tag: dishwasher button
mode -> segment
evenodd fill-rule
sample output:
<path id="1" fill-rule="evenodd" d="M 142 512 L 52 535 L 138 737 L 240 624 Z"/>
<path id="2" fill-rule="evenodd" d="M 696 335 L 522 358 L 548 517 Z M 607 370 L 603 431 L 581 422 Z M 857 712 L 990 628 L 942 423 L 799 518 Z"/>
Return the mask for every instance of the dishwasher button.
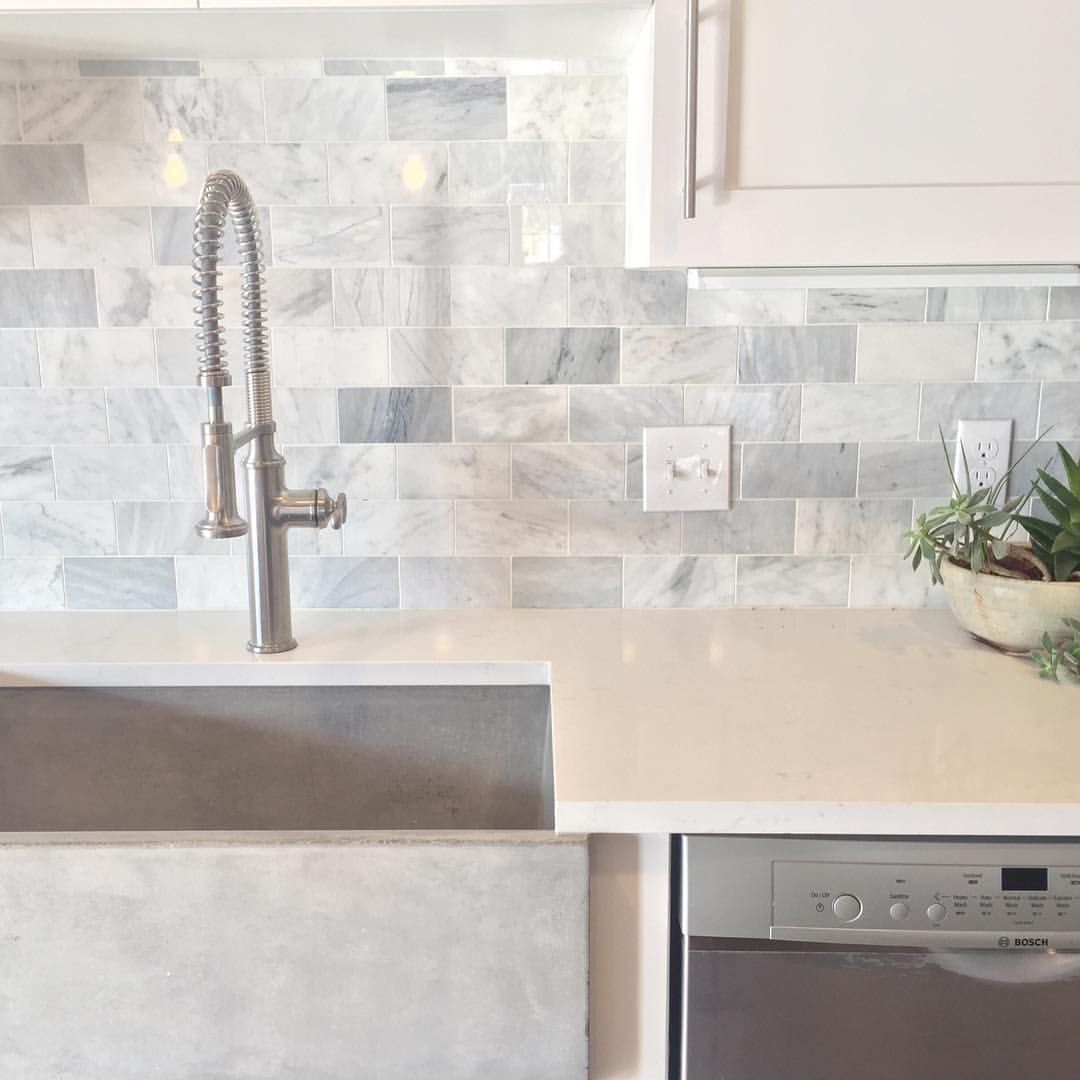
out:
<path id="1" fill-rule="evenodd" d="M 903 921 L 909 916 L 909 908 L 907 904 L 902 902 L 898 902 L 891 905 L 889 910 L 890 916 L 894 921 Z"/>
<path id="2" fill-rule="evenodd" d="M 926 913 L 929 920 L 934 923 L 941 923 L 945 918 L 947 914 L 946 908 L 941 903 L 934 903 L 928 907 Z"/>
<path id="3" fill-rule="evenodd" d="M 855 896 L 848 894 L 841 894 L 833 901 L 833 910 L 836 917 L 843 922 L 853 922 L 860 916 L 862 909 L 861 901 Z"/>

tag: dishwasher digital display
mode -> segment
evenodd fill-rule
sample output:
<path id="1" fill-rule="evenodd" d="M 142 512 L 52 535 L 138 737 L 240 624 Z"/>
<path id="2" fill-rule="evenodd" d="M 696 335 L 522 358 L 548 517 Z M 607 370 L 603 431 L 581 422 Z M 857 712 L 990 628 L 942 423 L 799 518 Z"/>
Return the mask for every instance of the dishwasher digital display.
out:
<path id="1" fill-rule="evenodd" d="M 1003 868 L 1001 872 L 1001 892 L 1033 892 L 1048 891 L 1048 872 L 1046 868 Z"/>

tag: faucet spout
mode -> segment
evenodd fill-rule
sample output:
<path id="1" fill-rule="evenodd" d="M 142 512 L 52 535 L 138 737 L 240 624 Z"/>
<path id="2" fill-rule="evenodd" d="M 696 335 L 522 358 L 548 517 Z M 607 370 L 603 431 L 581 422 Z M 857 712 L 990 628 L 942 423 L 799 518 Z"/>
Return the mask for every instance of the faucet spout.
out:
<path id="1" fill-rule="evenodd" d="M 276 425 L 273 417 L 264 266 L 257 210 L 247 185 L 235 172 L 217 171 L 206 178 L 193 224 L 193 275 L 200 383 L 207 391 L 208 419 L 201 427 L 207 515 L 195 527 L 200 536 L 215 540 L 247 535 L 248 592 L 251 633 L 248 649 L 258 653 L 276 653 L 297 647 L 292 633 L 287 533 L 291 527 L 340 528 L 347 514 L 344 493 L 333 499 L 324 489 L 292 491 L 285 482 L 285 460 L 275 445 Z M 241 260 L 241 296 L 247 413 L 247 428 L 236 436 L 225 417 L 225 388 L 232 385 L 224 341 L 221 256 L 227 224 L 232 223 Z M 248 521 L 237 510 L 234 452 L 242 445 L 250 446 L 245 463 Z"/>

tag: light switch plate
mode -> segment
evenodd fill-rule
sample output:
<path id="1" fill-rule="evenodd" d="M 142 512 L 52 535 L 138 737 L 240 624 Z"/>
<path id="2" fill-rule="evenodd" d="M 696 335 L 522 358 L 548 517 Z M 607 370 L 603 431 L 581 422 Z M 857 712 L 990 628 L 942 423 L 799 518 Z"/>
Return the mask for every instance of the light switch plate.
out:
<path id="1" fill-rule="evenodd" d="M 730 509 L 731 476 L 731 426 L 680 426 L 660 428 L 645 428 L 643 432 L 643 499 L 645 511 L 681 510 L 689 511 Z"/>

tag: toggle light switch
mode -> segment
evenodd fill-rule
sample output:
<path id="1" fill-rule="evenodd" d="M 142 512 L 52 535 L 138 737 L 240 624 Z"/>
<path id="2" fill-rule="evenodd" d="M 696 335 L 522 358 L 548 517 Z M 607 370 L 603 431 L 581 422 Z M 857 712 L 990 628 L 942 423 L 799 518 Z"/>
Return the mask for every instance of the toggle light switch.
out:
<path id="1" fill-rule="evenodd" d="M 731 426 L 684 426 L 662 428 L 644 428 L 643 433 L 643 485 L 644 507 L 646 511 L 675 510 L 730 510 Z"/>

